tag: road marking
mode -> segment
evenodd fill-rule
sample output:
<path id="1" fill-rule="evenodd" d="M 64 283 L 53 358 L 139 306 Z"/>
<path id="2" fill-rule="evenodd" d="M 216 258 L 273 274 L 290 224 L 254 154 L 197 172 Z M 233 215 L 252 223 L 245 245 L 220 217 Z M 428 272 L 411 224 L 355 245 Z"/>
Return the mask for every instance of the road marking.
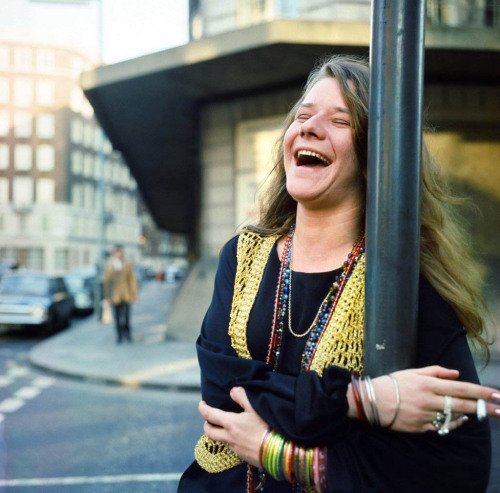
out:
<path id="1" fill-rule="evenodd" d="M 151 368 L 126 375 L 118 380 L 123 384 L 133 386 L 138 385 L 144 379 L 162 375 L 174 374 L 182 370 L 198 367 L 198 359 L 194 356 L 193 358 L 189 358 L 173 363 L 169 363 L 155 366 Z"/>
<path id="2" fill-rule="evenodd" d="M 4 375 L 0 376 L 0 387 L 6 387 L 12 383 L 12 378 L 8 376 L 2 376 Z"/>
<path id="3" fill-rule="evenodd" d="M 49 387 L 54 384 L 55 380 L 55 379 L 48 377 L 38 377 L 32 381 L 32 385 L 36 387 L 44 389 Z"/>
<path id="4" fill-rule="evenodd" d="M 0 412 L 5 413 L 15 412 L 16 411 L 24 405 L 24 400 L 16 398 L 7 398 L 0 402 Z"/>
<path id="5" fill-rule="evenodd" d="M 3 414 L 0 414 L 0 423 L 2 423 L 4 421 L 5 417 Z"/>
<path id="6" fill-rule="evenodd" d="M 41 389 L 40 388 L 32 387 L 26 386 L 28 387 L 23 387 L 16 391 L 14 395 L 18 398 L 23 399 L 31 399 L 37 396 L 41 393 Z"/>
<path id="7" fill-rule="evenodd" d="M 143 474 L 127 475 L 105 476 L 87 476 L 67 477 L 45 478 L 8 479 L 4 480 L 0 480 L 0 486 L 10 487 L 39 486 L 41 487 L 51 485 L 66 485 L 89 484 L 102 484 L 134 482 L 162 482 L 177 481 L 181 478 L 181 473 L 163 473 L 161 474 Z"/>
<path id="8" fill-rule="evenodd" d="M 15 377 L 19 377 L 24 376 L 28 374 L 28 368 L 19 366 L 11 366 L 11 367 L 7 369 L 7 373 L 11 376 Z"/>

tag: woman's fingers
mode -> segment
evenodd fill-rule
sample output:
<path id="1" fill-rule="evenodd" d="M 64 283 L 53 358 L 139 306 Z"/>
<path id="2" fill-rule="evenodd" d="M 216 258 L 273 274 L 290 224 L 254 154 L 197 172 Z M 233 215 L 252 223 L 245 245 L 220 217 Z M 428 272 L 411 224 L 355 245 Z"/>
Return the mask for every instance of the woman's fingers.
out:
<path id="1" fill-rule="evenodd" d="M 227 419 L 226 417 L 229 413 L 216 408 L 210 406 L 203 401 L 199 403 L 198 409 L 203 418 L 211 424 L 222 427 Z"/>
<path id="2" fill-rule="evenodd" d="M 233 401 L 237 403 L 244 411 L 253 411 L 253 408 L 250 403 L 246 394 L 246 391 L 241 387 L 235 387 L 230 390 L 230 395 Z"/>
<path id="3" fill-rule="evenodd" d="M 436 365 L 426 367 L 417 369 L 415 373 L 422 375 L 430 376 L 443 379 L 455 379 L 459 377 L 459 370 L 449 369 Z"/>

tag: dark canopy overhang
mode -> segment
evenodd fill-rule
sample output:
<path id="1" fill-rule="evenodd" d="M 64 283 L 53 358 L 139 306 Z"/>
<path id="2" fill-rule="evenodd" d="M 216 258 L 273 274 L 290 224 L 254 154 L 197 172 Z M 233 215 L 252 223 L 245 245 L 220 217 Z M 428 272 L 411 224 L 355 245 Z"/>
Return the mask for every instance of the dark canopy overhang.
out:
<path id="1" fill-rule="evenodd" d="M 204 39 L 171 49 L 116 64 L 101 67 L 82 74 L 82 87 L 114 148 L 121 152 L 157 225 L 173 232 L 195 235 L 199 206 L 198 109 L 201 102 L 220 98 L 230 98 L 254 92 L 271 90 L 284 86 L 302 84 L 316 60 L 322 56 L 335 52 L 367 54 L 370 36 L 368 24 L 285 20 L 279 20 Z M 500 44 L 495 31 L 486 29 L 466 30 L 444 29 L 428 30 L 426 46 L 426 80 L 459 83 L 476 83 L 496 84 L 500 77 Z"/>

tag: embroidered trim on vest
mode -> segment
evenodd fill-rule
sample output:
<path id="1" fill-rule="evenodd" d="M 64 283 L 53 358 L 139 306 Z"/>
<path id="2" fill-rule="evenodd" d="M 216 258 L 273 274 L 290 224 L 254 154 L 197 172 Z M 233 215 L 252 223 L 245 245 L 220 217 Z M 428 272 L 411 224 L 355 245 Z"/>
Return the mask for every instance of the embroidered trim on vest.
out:
<path id="1" fill-rule="evenodd" d="M 364 254 L 360 259 L 345 287 L 332 317 L 319 342 L 310 368 L 322 375 L 327 366 L 336 365 L 357 373 L 362 374 L 363 367 L 362 363 L 364 328 L 365 260 Z M 250 359 L 251 355 L 248 348 L 246 331 L 250 312 L 254 303 L 272 247 L 279 237 L 278 235 L 264 236 L 251 232 L 243 232 L 238 239 L 236 276 L 228 331 L 232 345 L 239 357 Z M 230 451 L 225 443 L 214 441 L 203 435 L 195 446 L 195 458 L 201 468 L 210 473 L 222 472 L 243 463 L 234 453 Z"/>

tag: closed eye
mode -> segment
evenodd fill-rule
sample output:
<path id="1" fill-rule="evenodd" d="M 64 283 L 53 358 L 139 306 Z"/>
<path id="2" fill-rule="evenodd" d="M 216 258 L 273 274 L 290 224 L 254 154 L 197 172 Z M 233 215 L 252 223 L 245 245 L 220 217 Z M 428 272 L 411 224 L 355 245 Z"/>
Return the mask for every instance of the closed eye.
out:
<path id="1" fill-rule="evenodd" d="M 302 113 L 298 114 L 297 114 L 295 118 L 298 120 L 307 120 L 310 116 L 310 115 Z"/>
<path id="2" fill-rule="evenodd" d="M 350 122 L 345 120 L 338 119 L 334 119 L 336 120 L 333 120 L 333 123 L 337 125 L 346 126 L 350 126 Z"/>

